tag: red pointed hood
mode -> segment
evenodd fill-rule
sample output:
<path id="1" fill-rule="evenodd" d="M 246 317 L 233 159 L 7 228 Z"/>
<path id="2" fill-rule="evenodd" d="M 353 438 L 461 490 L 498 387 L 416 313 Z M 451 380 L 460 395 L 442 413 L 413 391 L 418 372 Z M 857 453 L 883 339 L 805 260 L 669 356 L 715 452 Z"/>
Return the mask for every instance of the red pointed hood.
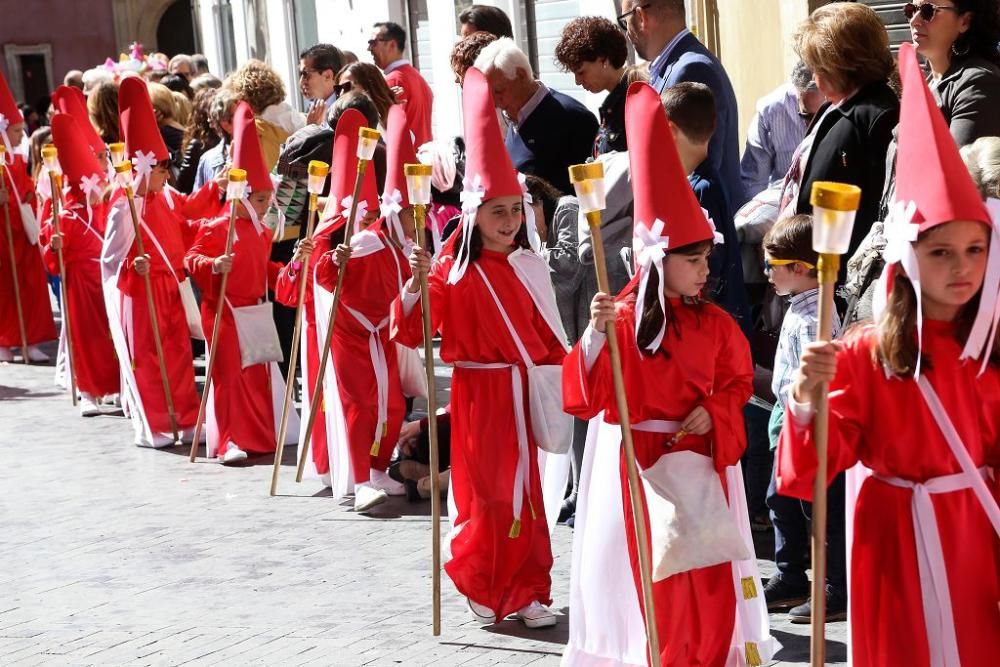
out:
<path id="1" fill-rule="evenodd" d="M 15 125 L 24 122 L 23 116 L 18 108 L 11 91 L 1 70 L 0 72 L 0 114 L 6 121 L 8 125 Z M 0 125 L 4 125 L 1 121 Z"/>
<path id="2" fill-rule="evenodd" d="M 81 182 L 84 177 L 97 177 L 101 179 L 105 179 L 105 172 L 100 166 L 90 146 L 85 138 L 85 133 L 73 115 L 66 113 L 57 113 L 52 118 L 51 129 L 53 142 L 58 150 L 58 159 L 66 180 L 71 187 L 78 192 L 84 192 Z"/>
<path id="3" fill-rule="evenodd" d="M 410 206 L 404 168 L 405 164 L 417 164 L 418 162 L 405 112 L 401 105 L 393 105 L 389 111 L 385 138 L 387 151 L 387 160 L 386 177 L 383 192 L 383 196 L 392 196 L 397 189 L 401 196 L 400 206 L 405 209 Z"/>
<path id="4" fill-rule="evenodd" d="M 170 157 L 159 130 L 145 82 L 137 77 L 128 77 L 121 81 L 119 92 L 120 125 L 128 156 L 134 161 L 138 153 L 152 154 L 156 161 L 163 161 Z"/>
<path id="5" fill-rule="evenodd" d="M 324 224 L 320 226 L 327 230 L 332 223 L 334 229 L 341 227 L 349 210 L 342 210 L 341 204 L 345 198 L 353 195 L 358 163 L 357 152 L 360 129 L 367 126 L 367 121 L 362 113 L 355 109 L 347 109 L 341 116 L 336 125 L 331 163 L 329 199 L 324 214 Z M 366 168 L 363 179 L 360 200 L 367 203 L 368 211 L 378 211 L 379 199 L 373 164 Z"/>
<path id="6" fill-rule="evenodd" d="M 466 149 L 465 188 L 470 190 L 478 177 L 485 192 L 482 198 L 483 202 L 499 196 L 522 196 L 522 190 L 515 169 L 504 144 L 496 113 L 494 99 L 485 75 L 477 68 L 469 68 L 464 79 L 462 96 Z"/>
<path id="7" fill-rule="evenodd" d="M 651 228 L 658 219 L 664 223 L 660 237 L 668 237 L 667 251 L 698 242 L 714 238 L 714 232 L 693 192 L 683 167 L 659 96 L 650 85 L 639 81 L 629 87 L 626 99 L 625 122 L 628 139 L 632 186 L 634 195 L 634 225 Z"/>
<path id="8" fill-rule="evenodd" d="M 106 151 L 106 145 L 97 132 L 90 120 L 85 98 L 81 90 L 73 86 L 60 85 L 51 95 L 52 103 L 58 112 L 68 114 L 73 117 L 82 136 L 91 147 L 94 153 L 102 153 Z"/>
<path id="9" fill-rule="evenodd" d="M 241 100 L 236 107 L 233 118 L 233 157 L 232 166 L 246 171 L 250 192 L 273 191 L 274 187 L 265 163 L 256 127 L 254 115 L 249 105 Z"/>
<path id="10" fill-rule="evenodd" d="M 956 220 L 979 221 L 989 225 L 990 217 L 956 145 L 944 118 L 927 85 L 912 44 L 904 43 L 899 50 L 899 66 L 903 88 L 899 124 L 895 200 L 902 203 L 914 202 L 917 207 L 912 222 L 920 225 L 920 232 L 937 225 Z"/>

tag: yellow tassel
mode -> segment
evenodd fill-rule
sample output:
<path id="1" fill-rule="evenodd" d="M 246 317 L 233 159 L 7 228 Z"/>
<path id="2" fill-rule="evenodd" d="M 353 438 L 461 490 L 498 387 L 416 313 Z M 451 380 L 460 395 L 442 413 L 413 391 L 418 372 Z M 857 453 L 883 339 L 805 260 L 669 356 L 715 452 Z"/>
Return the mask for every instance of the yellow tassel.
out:
<path id="1" fill-rule="evenodd" d="M 757 597 L 757 589 L 755 581 L 753 577 L 745 577 L 741 579 L 744 599 L 749 600 Z"/>
<path id="2" fill-rule="evenodd" d="M 377 457 L 379 453 L 380 447 L 380 442 L 376 440 L 373 444 L 370 450 L 370 456 Z"/>
<path id="3" fill-rule="evenodd" d="M 388 433 L 388 424 L 384 422 L 382 430 L 382 438 L 383 438 L 387 437 Z"/>
<path id="4" fill-rule="evenodd" d="M 509 534 L 509 538 L 514 539 L 518 538 L 520 534 L 521 526 L 521 519 L 514 519 Z"/>
<path id="5" fill-rule="evenodd" d="M 532 519 L 534 520 L 538 519 L 532 503 L 530 499 L 529 500 L 529 508 L 531 515 Z"/>
<path id="6" fill-rule="evenodd" d="M 746 661 L 749 667 L 760 667 L 763 663 L 762 659 L 761 659 L 757 645 L 755 642 L 745 642 Z"/>

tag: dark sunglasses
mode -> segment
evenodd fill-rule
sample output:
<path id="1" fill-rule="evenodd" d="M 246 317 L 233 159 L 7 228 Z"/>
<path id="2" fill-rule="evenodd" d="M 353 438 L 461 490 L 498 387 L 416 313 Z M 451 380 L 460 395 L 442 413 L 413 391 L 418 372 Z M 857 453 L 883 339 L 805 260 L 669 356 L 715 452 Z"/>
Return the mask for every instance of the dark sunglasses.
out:
<path id="1" fill-rule="evenodd" d="M 626 19 L 635 12 L 639 9 L 647 9 L 652 5 L 649 3 L 642 5 L 638 5 L 628 12 L 622 14 L 617 17 L 617 22 L 619 26 L 622 31 L 627 31 L 627 24 Z"/>
<path id="2" fill-rule="evenodd" d="M 373 38 L 368 40 L 367 44 L 369 48 L 373 47 L 376 43 L 392 41 L 391 39 L 387 38 Z"/>
<path id="3" fill-rule="evenodd" d="M 907 21 L 912 20 L 915 15 L 919 14 L 922 20 L 926 22 L 932 21 L 938 11 L 951 11 L 959 13 L 957 8 L 953 7 L 936 5 L 931 3 L 923 3 L 918 5 L 914 3 L 906 3 L 903 7 L 903 12 Z"/>
<path id="4" fill-rule="evenodd" d="M 335 93 L 338 97 L 351 91 L 353 84 L 350 80 L 341 84 L 335 85 L 334 90 Z"/>

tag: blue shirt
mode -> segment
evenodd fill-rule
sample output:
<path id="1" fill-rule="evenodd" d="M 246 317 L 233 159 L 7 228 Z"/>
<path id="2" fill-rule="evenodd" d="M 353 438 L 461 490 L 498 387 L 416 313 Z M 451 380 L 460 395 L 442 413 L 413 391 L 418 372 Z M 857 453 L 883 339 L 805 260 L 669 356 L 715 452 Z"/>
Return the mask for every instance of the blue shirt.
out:
<path id="1" fill-rule="evenodd" d="M 756 113 L 750 125 L 745 149 L 740 166 L 745 192 L 752 197 L 766 189 L 776 181 L 781 181 L 789 171 L 795 151 L 805 136 L 806 124 L 800 115 L 797 91 L 791 84 L 785 84 L 758 101 Z"/>
<path id="2" fill-rule="evenodd" d="M 226 160 L 226 153 L 228 142 L 224 140 L 214 147 L 203 153 L 200 159 L 195 178 L 193 191 L 197 191 L 206 183 L 213 180 L 219 172 L 224 167 Z"/>
<path id="3" fill-rule="evenodd" d="M 818 311 L 819 299 L 819 289 L 810 289 L 791 297 L 789 308 L 782 322 L 774 363 L 772 383 L 772 390 L 783 409 L 787 409 L 787 392 L 794 379 L 801 362 L 802 352 L 805 344 L 815 341 L 818 335 L 819 317 Z M 833 337 L 838 335 L 841 327 L 838 313 L 833 311 Z"/>
<path id="4" fill-rule="evenodd" d="M 682 38 L 691 32 L 685 27 L 669 42 L 655 59 L 651 62 L 649 67 L 650 75 L 650 83 L 656 90 L 662 90 L 663 79 L 665 75 L 666 62 L 674 48 Z"/>

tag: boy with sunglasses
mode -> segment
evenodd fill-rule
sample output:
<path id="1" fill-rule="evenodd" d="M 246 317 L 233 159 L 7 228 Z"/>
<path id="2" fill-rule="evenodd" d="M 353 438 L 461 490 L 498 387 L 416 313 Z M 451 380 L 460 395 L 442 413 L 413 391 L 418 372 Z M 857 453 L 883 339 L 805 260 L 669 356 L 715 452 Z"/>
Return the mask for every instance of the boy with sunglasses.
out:
<path id="1" fill-rule="evenodd" d="M 770 419 L 769 430 L 772 452 L 776 447 L 788 400 L 787 393 L 794 379 L 804 346 L 816 339 L 818 332 L 818 280 L 816 268 L 818 257 L 812 246 L 812 216 L 796 215 L 778 221 L 763 239 L 764 270 L 778 295 L 790 297 L 789 306 L 782 323 L 774 364 L 772 388 L 777 400 Z M 810 552 L 808 517 L 812 504 L 777 494 L 773 466 L 767 500 L 775 537 L 775 560 L 778 572 L 768 582 L 764 590 L 769 612 L 790 608 L 789 620 L 794 623 L 811 622 L 811 603 L 808 599 L 809 582 L 806 576 Z M 842 474 L 830 485 L 827 548 L 829 556 L 826 587 L 828 621 L 846 619 L 846 566 L 844 546 L 844 483 Z M 834 337 L 840 332 L 840 320 L 834 311 Z"/>

